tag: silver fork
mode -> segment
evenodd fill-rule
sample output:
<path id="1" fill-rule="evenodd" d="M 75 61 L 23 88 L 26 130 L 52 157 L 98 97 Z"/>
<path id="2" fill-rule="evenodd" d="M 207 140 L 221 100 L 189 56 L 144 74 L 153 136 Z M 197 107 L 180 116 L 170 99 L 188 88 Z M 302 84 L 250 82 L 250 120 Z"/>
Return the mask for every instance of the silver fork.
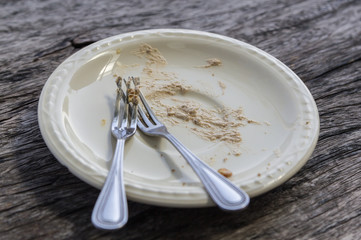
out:
<path id="1" fill-rule="evenodd" d="M 137 123 L 137 104 L 127 103 L 127 94 L 122 89 L 122 82 L 121 78 L 118 78 L 117 83 L 118 86 L 115 106 L 114 117 L 112 121 L 111 128 L 112 135 L 117 139 L 115 150 L 110 171 L 103 186 L 92 213 L 92 222 L 95 227 L 108 230 L 116 229 L 120 228 L 126 224 L 128 220 L 128 208 L 123 179 L 123 157 L 125 141 L 130 137 L 135 134 Z"/>
<path id="2" fill-rule="evenodd" d="M 137 111 L 142 119 L 138 118 L 138 127 L 144 134 L 152 136 L 158 136 L 166 138 L 180 153 L 187 161 L 201 180 L 205 188 L 212 199 L 221 209 L 228 210 L 237 210 L 242 209 L 248 206 L 250 200 L 248 194 L 221 175 L 202 161 L 196 156 L 172 135 L 168 131 L 164 124 L 158 120 L 148 104 L 142 93 L 140 91 L 139 96 L 144 106 L 147 113 L 144 112 L 140 106 Z"/>

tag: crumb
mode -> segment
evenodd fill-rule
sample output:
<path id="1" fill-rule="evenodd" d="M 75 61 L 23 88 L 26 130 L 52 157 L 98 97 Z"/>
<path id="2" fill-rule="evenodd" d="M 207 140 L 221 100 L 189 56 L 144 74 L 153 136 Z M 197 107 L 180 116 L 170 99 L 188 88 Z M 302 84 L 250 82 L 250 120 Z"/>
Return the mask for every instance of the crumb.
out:
<path id="1" fill-rule="evenodd" d="M 173 172 L 177 171 L 175 169 L 171 169 L 171 172 L 175 173 Z"/>
<path id="2" fill-rule="evenodd" d="M 145 44 L 141 44 L 139 50 L 135 52 L 135 55 L 147 59 L 147 64 L 149 65 L 158 64 L 162 65 L 166 65 L 167 63 L 166 59 L 164 58 L 158 49 L 153 47 L 148 44 L 144 43 Z"/>
<path id="3" fill-rule="evenodd" d="M 222 90 L 222 94 L 223 96 L 226 88 L 226 86 L 222 81 L 218 81 L 218 83 L 220 87 Z"/>
<path id="4" fill-rule="evenodd" d="M 207 61 L 210 66 L 221 66 L 222 64 L 221 60 L 220 60 L 216 58 L 211 58 L 213 59 L 208 59 Z"/>
<path id="5" fill-rule="evenodd" d="M 104 120 L 103 118 L 101 121 L 101 126 L 105 126 L 106 122 L 105 118 Z"/>
<path id="6" fill-rule="evenodd" d="M 138 96 L 139 98 L 139 89 L 137 88 L 131 89 L 133 88 L 129 88 L 127 92 L 128 99 L 128 103 L 134 103 L 132 104 L 137 105 L 139 101 Z"/>
<path id="7" fill-rule="evenodd" d="M 260 177 L 261 177 L 261 173 L 258 173 L 257 176 Z"/>
<path id="8" fill-rule="evenodd" d="M 208 64 L 209 65 L 202 66 L 205 68 L 207 68 L 217 66 L 221 66 L 222 64 L 222 63 L 219 59 L 215 58 L 211 58 L 213 59 L 208 59 L 206 60 Z"/>
<path id="9" fill-rule="evenodd" d="M 131 78 L 126 82 L 127 88 L 127 94 L 128 100 L 127 98 L 128 103 L 134 103 L 132 104 L 137 105 L 139 102 L 139 96 L 140 92 L 138 87 L 140 83 L 140 82 L 139 78 Z M 131 88 L 131 82 L 133 82 L 134 86 L 134 88 Z"/>
<path id="10" fill-rule="evenodd" d="M 232 176 L 232 172 L 229 170 L 225 168 L 220 168 L 219 170 L 218 168 L 218 173 L 219 173 L 225 177 L 228 178 Z"/>
<path id="11" fill-rule="evenodd" d="M 241 154 L 241 152 L 234 150 L 233 153 L 234 156 L 240 156 Z"/>
<path id="12" fill-rule="evenodd" d="M 120 91 L 120 89 L 122 85 L 122 79 L 119 75 L 116 79 L 116 81 L 115 81 L 118 88 L 117 90 Z"/>
<path id="13" fill-rule="evenodd" d="M 247 122 L 249 124 L 261 124 L 259 122 L 252 120 L 248 119 Z"/>
<path id="14" fill-rule="evenodd" d="M 276 157 L 280 157 L 281 156 L 281 152 L 280 149 L 276 149 L 275 148 L 274 153 L 276 156 Z"/>
<path id="15" fill-rule="evenodd" d="M 229 159 L 227 158 L 225 158 L 224 157 L 223 162 L 225 162 Z"/>
<path id="16" fill-rule="evenodd" d="M 120 54 L 121 52 L 121 50 L 120 49 L 116 49 L 116 54 Z"/>
<path id="17" fill-rule="evenodd" d="M 217 66 L 221 66 L 222 64 L 221 60 L 220 60 L 216 58 L 211 58 L 213 59 L 207 59 L 206 61 L 208 64 L 207 65 L 199 66 L 199 68 L 208 68 Z"/>
<path id="18" fill-rule="evenodd" d="M 182 186 L 185 186 L 187 184 L 184 182 L 182 182 Z"/>

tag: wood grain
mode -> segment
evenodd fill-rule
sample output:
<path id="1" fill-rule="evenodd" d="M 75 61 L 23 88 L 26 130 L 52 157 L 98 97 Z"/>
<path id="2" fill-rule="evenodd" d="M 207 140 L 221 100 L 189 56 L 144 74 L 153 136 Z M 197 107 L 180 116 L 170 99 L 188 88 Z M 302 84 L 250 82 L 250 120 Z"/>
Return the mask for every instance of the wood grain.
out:
<path id="1" fill-rule="evenodd" d="M 52 0 L 10 1 L 0 0 L 0 142 L 0 239 L 224 239 L 359 239 L 361 235 L 361 35 L 361 1 L 336 0 L 332 1 L 321 0 L 229 1 L 156 1 L 152 0 L 122 1 L 66 1 Z M 46 147 L 39 130 L 37 120 L 37 102 L 43 85 L 54 69 L 66 58 L 83 47 L 101 39 L 121 33 L 150 28 L 185 28 L 212 32 L 229 36 L 254 45 L 270 53 L 285 63 L 300 76 L 312 93 L 319 109 L 321 124 L 320 138 L 314 153 L 305 166 L 291 179 L 276 189 L 254 199 L 247 210 L 237 213 L 222 212 L 216 208 L 184 209 L 154 207 L 133 202 L 129 203 L 130 220 L 124 229 L 113 232 L 107 232 L 95 229 L 90 223 L 90 215 L 99 191 L 80 181 L 55 159 Z"/>

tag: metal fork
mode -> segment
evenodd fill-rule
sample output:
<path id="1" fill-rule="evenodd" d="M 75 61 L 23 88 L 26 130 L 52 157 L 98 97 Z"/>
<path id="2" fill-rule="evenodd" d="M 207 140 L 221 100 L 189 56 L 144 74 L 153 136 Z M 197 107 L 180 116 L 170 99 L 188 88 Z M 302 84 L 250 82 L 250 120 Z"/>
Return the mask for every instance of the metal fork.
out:
<path id="1" fill-rule="evenodd" d="M 125 141 L 130 137 L 135 134 L 137 123 L 137 104 L 127 103 L 127 94 L 122 89 L 122 79 L 118 77 L 117 82 L 118 88 L 115 106 L 114 117 L 112 121 L 111 128 L 112 135 L 117 139 L 115 150 L 110 171 L 103 186 L 92 213 L 92 222 L 95 227 L 108 230 L 117 229 L 125 225 L 128 220 L 128 208 L 123 179 L 123 154 Z"/>
<path id="2" fill-rule="evenodd" d="M 237 210 L 245 208 L 249 203 L 249 195 L 202 161 L 196 156 L 172 135 L 168 131 L 164 124 L 158 120 L 141 92 L 140 91 L 139 96 L 144 106 L 147 113 L 144 112 L 140 106 L 137 111 L 142 119 L 138 118 L 137 126 L 140 130 L 147 135 L 154 136 L 158 136 L 166 138 L 180 153 L 187 161 L 201 180 L 205 188 L 212 199 L 221 209 L 228 210 Z"/>

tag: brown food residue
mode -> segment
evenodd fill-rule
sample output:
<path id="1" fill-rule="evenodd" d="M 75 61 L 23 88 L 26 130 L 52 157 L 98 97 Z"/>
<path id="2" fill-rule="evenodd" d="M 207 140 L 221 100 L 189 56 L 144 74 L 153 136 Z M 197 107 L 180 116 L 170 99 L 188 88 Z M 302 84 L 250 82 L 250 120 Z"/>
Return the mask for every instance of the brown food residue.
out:
<path id="1" fill-rule="evenodd" d="M 233 109 L 224 107 L 216 109 L 207 109 L 201 104 L 197 102 L 189 100 L 180 101 L 178 100 L 175 104 L 171 105 L 161 104 L 166 108 L 166 112 L 159 112 L 165 120 L 174 124 L 178 124 L 179 121 L 192 123 L 193 125 L 190 129 L 196 134 L 207 140 L 214 141 L 218 140 L 230 143 L 238 143 L 242 141 L 242 138 L 237 128 L 245 125 L 245 119 L 242 115 L 242 109 Z"/>
<path id="2" fill-rule="evenodd" d="M 208 68 L 218 66 L 222 66 L 222 64 L 221 60 L 220 60 L 216 58 L 210 58 L 212 59 L 208 59 L 205 61 L 209 64 L 201 66 L 199 67 L 203 68 Z"/>
<path id="3" fill-rule="evenodd" d="M 128 101 L 128 103 L 134 103 L 132 104 L 137 105 L 139 101 L 138 97 L 139 95 L 139 89 L 137 88 L 131 89 L 133 88 L 129 88 L 127 91 Z"/>
<path id="4" fill-rule="evenodd" d="M 158 100 L 167 98 L 173 96 L 177 94 L 183 94 L 189 91 L 190 87 L 184 85 L 177 81 L 173 81 L 171 82 L 167 82 L 160 84 L 155 85 L 155 83 L 153 86 L 155 89 L 146 94 L 146 98 L 150 100 Z"/>
<path id="5" fill-rule="evenodd" d="M 139 77 L 131 77 L 126 81 L 127 93 L 127 102 L 132 104 L 137 105 L 139 101 L 139 97 L 140 91 L 139 89 L 140 81 Z M 117 80 L 117 85 L 118 83 L 119 77 Z"/>
<path id="6" fill-rule="evenodd" d="M 147 81 L 142 81 L 142 86 L 143 92 L 154 108 L 155 113 L 164 121 L 176 125 L 183 123 L 192 124 L 185 126 L 198 136 L 211 141 L 223 141 L 229 143 L 240 143 L 242 140 L 238 127 L 244 126 L 248 123 L 255 123 L 244 116 L 241 108 L 233 109 L 222 106 L 215 107 L 210 109 L 205 107 L 199 102 L 195 100 L 187 100 L 171 99 L 172 96 L 183 95 L 190 91 L 192 87 L 185 84 L 177 79 L 174 73 L 164 71 L 160 71 L 160 67 L 165 67 L 168 63 L 159 50 L 147 44 L 141 44 L 138 50 L 134 54 L 140 57 L 147 59 L 146 65 L 143 69 L 143 73 L 150 79 Z M 222 62 L 216 58 L 206 60 L 208 64 L 203 67 L 221 66 Z M 223 82 L 218 82 L 223 94 L 226 86 Z M 241 154 L 233 154 L 238 157 Z M 156 63 L 158 67 L 154 66 Z"/>
<path id="7" fill-rule="evenodd" d="M 143 68 L 143 74 L 147 75 L 146 76 L 154 81 L 161 80 L 171 80 L 175 79 L 175 75 L 176 74 L 163 71 L 159 71 L 158 69 L 155 69 L 149 66 L 147 66 Z"/>
<path id="8" fill-rule="evenodd" d="M 179 79 L 177 74 L 173 72 L 167 71 L 167 60 L 158 49 L 148 44 L 144 43 L 139 46 L 139 48 L 132 53 L 146 61 L 141 70 L 142 83 L 140 87 L 144 95 L 150 104 L 157 117 L 166 124 L 176 125 L 183 124 L 188 129 L 198 136 L 209 141 L 221 141 L 227 143 L 229 147 L 234 148 L 231 153 L 235 156 L 242 155 L 239 151 L 239 145 L 242 140 L 239 127 L 256 122 L 245 117 L 241 107 L 235 108 L 231 108 L 224 106 L 206 106 L 201 102 L 194 98 L 179 97 L 194 92 L 202 94 L 209 95 L 204 89 L 195 89 L 191 86 L 186 84 L 184 80 Z M 199 67 L 206 68 L 222 66 L 222 61 L 216 58 L 206 59 L 207 65 Z M 223 95 L 226 87 L 222 81 L 217 81 Z M 122 69 L 126 67 L 120 63 L 116 66 Z"/>
<path id="9" fill-rule="evenodd" d="M 107 120 L 103 119 L 101 121 L 101 126 L 105 126 L 106 125 L 106 121 Z"/>
<path id="10" fill-rule="evenodd" d="M 218 173 L 219 173 L 224 176 L 224 177 L 229 178 L 232 176 L 232 172 L 229 170 L 225 168 L 220 168 L 219 170 L 218 168 Z"/>
<path id="11" fill-rule="evenodd" d="M 222 95 L 224 95 L 226 87 L 227 86 L 223 83 L 225 82 L 219 81 L 218 82 L 218 83 L 220 87 L 222 90 Z"/>
<path id="12" fill-rule="evenodd" d="M 145 43 L 141 44 L 139 49 L 133 53 L 138 56 L 146 59 L 148 65 L 158 64 L 162 65 L 166 65 L 167 63 L 166 59 L 164 58 L 158 49 L 151 46 L 148 44 Z"/>

